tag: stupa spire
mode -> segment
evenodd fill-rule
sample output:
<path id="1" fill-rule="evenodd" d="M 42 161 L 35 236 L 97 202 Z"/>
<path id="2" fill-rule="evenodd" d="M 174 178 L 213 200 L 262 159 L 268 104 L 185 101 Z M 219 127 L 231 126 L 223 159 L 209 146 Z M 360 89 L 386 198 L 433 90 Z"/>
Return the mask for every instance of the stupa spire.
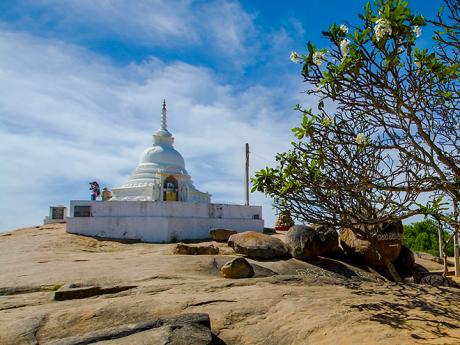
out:
<path id="1" fill-rule="evenodd" d="M 164 98 L 162 109 L 161 120 L 161 130 L 167 131 L 167 115 L 166 102 Z"/>

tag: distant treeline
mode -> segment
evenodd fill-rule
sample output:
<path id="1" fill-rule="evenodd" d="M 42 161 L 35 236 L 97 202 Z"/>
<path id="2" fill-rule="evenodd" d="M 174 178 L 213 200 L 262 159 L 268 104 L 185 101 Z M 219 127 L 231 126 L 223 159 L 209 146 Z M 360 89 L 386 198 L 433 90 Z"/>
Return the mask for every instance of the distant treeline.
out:
<path id="1" fill-rule="evenodd" d="M 427 219 L 422 221 L 413 223 L 409 225 L 404 225 L 403 241 L 413 252 L 425 252 L 439 257 L 438 225 L 436 222 L 429 219 Z M 453 256 L 453 241 L 451 241 L 447 247 L 447 252 L 449 256 Z M 447 231 L 443 231 L 444 237 L 447 241 L 450 235 Z"/>

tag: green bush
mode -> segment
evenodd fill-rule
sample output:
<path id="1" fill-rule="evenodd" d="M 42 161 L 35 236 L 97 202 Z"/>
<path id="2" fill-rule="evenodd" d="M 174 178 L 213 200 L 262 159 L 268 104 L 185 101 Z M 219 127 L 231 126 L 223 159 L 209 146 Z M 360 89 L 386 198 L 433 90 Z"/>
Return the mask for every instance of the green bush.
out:
<path id="1" fill-rule="evenodd" d="M 413 223 L 409 225 L 404 225 L 403 241 L 413 252 L 425 252 L 439 257 L 438 230 L 438 224 L 434 221 L 430 219 L 427 219 L 422 221 Z M 453 256 L 453 244 L 451 240 L 447 248 L 447 252 L 449 256 Z M 448 232 L 444 230 L 444 239 L 447 240 L 450 236 Z"/>

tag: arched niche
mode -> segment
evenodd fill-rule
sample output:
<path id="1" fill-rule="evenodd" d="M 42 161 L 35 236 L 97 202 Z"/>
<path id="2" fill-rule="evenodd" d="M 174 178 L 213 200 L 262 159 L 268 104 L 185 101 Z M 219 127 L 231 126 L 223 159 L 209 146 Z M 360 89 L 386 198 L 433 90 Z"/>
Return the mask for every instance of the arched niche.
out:
<path id="1" fill-rule="evenodd" d="M 178 201 L 178 182 L 176 178 L 172 176 L 168 176 L 164 181 L 163 188 L 163 201 Z"/>

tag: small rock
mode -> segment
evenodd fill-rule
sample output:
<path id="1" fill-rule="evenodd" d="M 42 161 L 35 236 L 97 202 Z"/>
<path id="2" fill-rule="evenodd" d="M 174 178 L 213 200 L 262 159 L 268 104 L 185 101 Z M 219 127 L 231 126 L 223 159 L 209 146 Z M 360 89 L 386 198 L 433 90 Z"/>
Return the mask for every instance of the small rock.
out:
<path id="1" fill-rule="evenodd" d="M 442 286 L 459 288 L 460 286 L 454 281 L 448 278 L 441 275 L 435 274 L 431 274 L 425 276 L 421 278 L 420 283 L 420 284 L 424 284 L 434 286 Z"/>
<path id="2" fill-rule="evenodd" d="M 179 255 L 217 255 L 219 252 L 219 248 L 212 245 L 191 245 L 182 243 L 178 243 L 175 247 L 173 253 Z"/>
<path id="3" fill-rule="evenodd" d="M 231 235 L 228 241 L 228 245 L 234 249 L 236 253 L 242 254 L 255 259 L 271 259 L 277 257 L 281 258 L 288 256 L 288 250 L 285 244 L 279 239 L 266 234 L 251 231 Z"/>
<path id="4" fill-rule="evenodd" d="M 254 270 L 250 264 L 247 260 L 241 257 L 238 257 L 228 262 L 223 266 L 220 271 L 225 278 L 239 279 L 240 278 L 249 278 L 254 276 Z"/>
<path id="5" fill-rule="evenodd" d="M 210 234 L 212 238 L 213 241 L 220 242 L 227 242 L 230 236 L 237 233 L 237 231 L 224 229 L 219 229 L 215 228 L 210 230 Z"/>

